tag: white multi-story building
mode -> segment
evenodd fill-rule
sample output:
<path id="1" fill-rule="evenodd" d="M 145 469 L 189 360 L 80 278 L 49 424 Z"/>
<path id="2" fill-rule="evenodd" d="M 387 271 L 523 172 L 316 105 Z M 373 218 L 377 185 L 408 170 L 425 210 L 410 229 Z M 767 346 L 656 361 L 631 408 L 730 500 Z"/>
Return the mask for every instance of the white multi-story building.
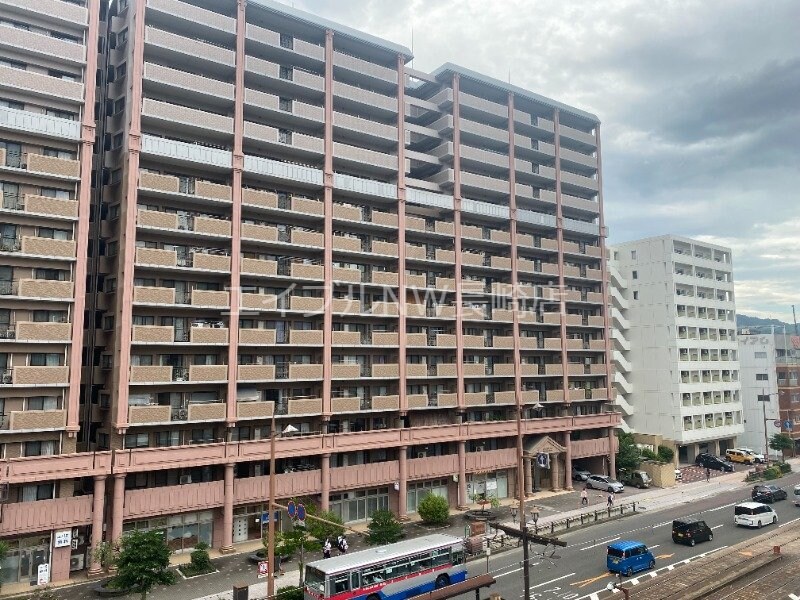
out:
<path id="1" fill-rule="evenodd" d="M 752 333 L 747 330 L 741 330 L 738 336 L 742 406 L 745 428 L 739 439 L 739 445 L 759 450 L 762 454 L 768 452 L 768 438 L 781 430 L 773 425 L 777 419 L 780 423 L 775 334 L 762 334 Z"/>
<path id="2" fill-rule="evenodd" d="M 740 386 L 731 255 L 730 249 L 681 237 L 668 235 L 620 244 L 611 248 L 611 294 L 618 400 L 628 427 L 636 432 L 661 436 L 676 443 L 680 462 L 692 462 L 698 452 L 720 453 L 737 444 L 737 439 L 744 431 Z"/>

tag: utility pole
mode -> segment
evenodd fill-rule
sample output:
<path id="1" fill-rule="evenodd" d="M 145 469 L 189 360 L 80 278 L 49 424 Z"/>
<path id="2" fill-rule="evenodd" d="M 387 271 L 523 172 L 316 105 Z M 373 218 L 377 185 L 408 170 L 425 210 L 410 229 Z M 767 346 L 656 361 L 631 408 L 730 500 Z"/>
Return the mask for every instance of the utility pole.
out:
<path id="1" fill-rule="evenodd" d="M 276 425 L 274 413 L 271 421 L 270 442 L 270 462 L 269 485 L 268 519 L 268 536 L 267 559 L 268 563 L 267 584 L 267 600 L 272 600 L 275 595 L 275 517 L 275 455 Z"/>
<path id="2" fill-rule="evenodd" d="M 524 593 L 524 599 L 530 600 L 529 547 L 529 543 L 533 543 L 541 545 L 552 545 L 562 547 L 566 547 L 568 543 L 557 538 L 534 534 L 530 534 L 523 514 L 519 529 L 498 523 L 490 523 L 489 525 L 497 530 L 502 531 L 512 537 L 519 538 L 523 546 L 523 580 L 525 588 Z"/>

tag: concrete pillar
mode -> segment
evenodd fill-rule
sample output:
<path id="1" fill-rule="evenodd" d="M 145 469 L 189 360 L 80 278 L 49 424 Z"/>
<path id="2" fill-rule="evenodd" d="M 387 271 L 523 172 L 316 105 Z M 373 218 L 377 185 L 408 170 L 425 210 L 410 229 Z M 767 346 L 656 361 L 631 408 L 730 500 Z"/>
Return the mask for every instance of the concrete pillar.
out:
<path id="1" fill-rule="evenodd" d="M 330 463 L 331 453 L 322 454 L 321 463 L 321 495 L 320 506 L 322 511 L 324 512 L 329 510 L 330 485 Z"/>
<path id="2" fill-rule="evenodd" d="M 401 446 L 398 451 L 399 453 L 399 474 L 398 497 L 398 516 L 400 520 L 408 520 L 407 511 L 407 446 Z"/>
<path id="3" fill-rule="evenodd" d="M 125 474 L 114 474 L 114 478 L 112 502 L 112 525 L 110 537 L 108 541 L 115 544 L 121 537 L 123 525 L 123 518 L 125 487 Z"/>
<path id="4" fill-rule="evenodd" d="M 458 508 L 463 510 L 470 504 L 470 500 L 467 496 L 466 460 L 466 441 L 458 441 Z"/>
<path id="5" fill-rule="evenodd" d="M 564 434 L 565 458 L 564 488 L 569 491 L 573 491 L 572 478 L 572 465 L 571 442 L 571 432 L 567 430 Z"/>
<path id="6" fill-rule="evenodd" d="M 561 473 L 559 459 L 559 454 L 555 453 L 550 454 L 551 485 L 552 491 L 561 491 Z"/>
<path id="7" fill-rule="evenodd" d="M 616 440 L 615 429 L 611 427 L 608 428 L 609 446 L 609 474 L 612 478 L 616 478 L 616 463 L 615 448 L 614 444 Z"/>
<path id="8" fill-rule="evenodd" d="M 221 553 L 233 552 L 233 516 L 234 494 L 234 464 L 225 464 L 224 469 L 224 490 L 223 513 L 223 526 L 222 544 L 220 548 Z"/>
<path id="9" fill-rule="evenodd" d="M 533 496 L 533 484 L 532 461 L 530 458 L 525 457 L 523 460 L 524 475 L 525 487 L 525 496 Z"/>
<path id="10" fill-rule="evenodd" d="M 94 476 L 93 505 L 91 543 L 89 557 L 89 575 L 96 575 L 102 572 L 102 567 L 98 562 L 94 560 L 94 551 L 101 545 L 103 538 L 104 506 L 105 502 L 105 487 L 106 475 Z"/>

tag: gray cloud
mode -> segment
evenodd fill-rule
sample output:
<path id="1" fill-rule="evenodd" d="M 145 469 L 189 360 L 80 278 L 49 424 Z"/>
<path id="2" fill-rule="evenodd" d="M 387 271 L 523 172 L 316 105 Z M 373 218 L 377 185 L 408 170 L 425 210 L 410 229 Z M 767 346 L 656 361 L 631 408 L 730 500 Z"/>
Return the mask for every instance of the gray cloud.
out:
<path id="1" fill-rule="evenodd" d="M 506 81 L 510 75 L 513 83 L 598 114 L 602 120 L 604 195 L 612 243 L 649 235 L 671 233 L 712 238 L 733 246 L 740 309 L 788 319 L 791 300 L 800 298 L 790 282 L 800 279 L 794 240 L 800 236 L 800 206 L 796 190 L 800 160 L 800 47 L 797 41 L 800 4 L 794 0 L 677 0 L 666 2 L 615 0 L 591 3 L 574 0 L 436 0 L 295 0 L 295 6 L 408 46 L 414 42 L 415 68 L 429 70 L 450 61 Z M 781 243 L 764 245 L 765 238 L 779 238 Z"/>

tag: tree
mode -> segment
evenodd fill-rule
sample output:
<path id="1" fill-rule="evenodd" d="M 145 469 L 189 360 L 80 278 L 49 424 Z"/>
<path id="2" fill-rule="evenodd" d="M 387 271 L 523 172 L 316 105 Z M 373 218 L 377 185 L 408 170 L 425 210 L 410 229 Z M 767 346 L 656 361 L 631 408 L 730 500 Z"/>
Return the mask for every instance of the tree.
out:
<path id="1" fill-rule="evenodd" d="M 299 562 L 300 580 L 302 582 L 305 560 L 305 556 L 307 552 L 313 552 L 321 550 L 322 546 L 319 540 L 312 538 L 305 526 L 298 525 L 294 525 L 291 529 L 285 532 L 275 531 L 275 553 L 276 561 L 279 565 L 280 557 L 285 557 L 292 556 L 299 552 L 300 556 Z M 264 537 L 263 543 L 268 554 L 268 538 Z"/>
<path id="2" fill-rule="evenodd" d="M 423 522 L 427 524 L 436 525 L 440 525 L 447 524 L 449 519 L 449 503 L 444 497 L 428 492 L 419 503 L 417 510 Z"/>
<path id="3" fill-rule="evenodd" d="M 772 449 L 780 452 L 785 450 L 789 450 L 794 447 L 794 443 L 791 437 L 784 433 L 777 433 L 772 436 L 769 442 L 769 447 Z"/>
<path id="4" fill-rule="evenodd" d="M 169 570 L 169 558 L 171 551 L 165 541 L 163 532 L 155 530 L 153 531 L 133 531 L 122 538 L 120 551 L 116 564 L 118 571 L 114 579 L 115 587 L 126 589 L 131 589 L 141 592 L 141 600 L 146 600 L 147 594 L 155 585 L 171 585 L 175 583 L 175 574 Z"/>
<path id="5" fill-rule="evenodd" d="M 633 434 L 620 431 L 617 431 L 619 446 L 616 456 L 616 466 L 618 470 L 623 469 L 629 471 L 637 469 L 641 461 L 641 450 L 635 445 Z"/>
<path id="6" fill-rule="evenodd" d="M 0 540 L 0 563 L 6 557 L 10 549 L 10 547 L 8 543 L 4 541 Z M 0 577 L 0 589 L 2 586 L 2 580 Z"/>
<path id="7" fill-rule="evenodd" d="M 339 536 L 344 534 L 343 520 L 330 510 L 313 515 L 328 522 L 319 521 L 315 519 L 307 519 L 307 527 L 309 535 L 322 543 L 327 539 L 334 540 Z"/>
<path id="8" fill-rule="evenodd" d="M 387 510 L 377 510 L 372 515 L 368 528 L 368 543 L 375 545 L 383 545 L 397 542 L 402 536 L 402 526 L 391 511 Z"/>
<path id="9" fill-rule="evenodd" d="M 293 586 L 284 586 L 277 589 L 276 596 L 279 600 L 303 600 L 304 595 L 303 588 L 299 586 Z"/>

